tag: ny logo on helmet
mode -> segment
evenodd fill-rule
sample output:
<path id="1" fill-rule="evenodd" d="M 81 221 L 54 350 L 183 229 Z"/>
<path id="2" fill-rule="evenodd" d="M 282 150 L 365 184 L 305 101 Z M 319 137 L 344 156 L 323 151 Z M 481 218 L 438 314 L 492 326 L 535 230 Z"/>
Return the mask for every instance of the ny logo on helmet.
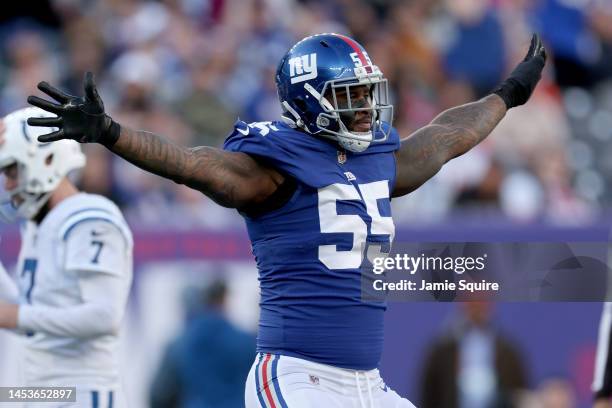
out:
<path id="1" fill-rule="evenodd" d="M 291 84 L 293 84 L 305 81 L 316 78 L 318 74 L 317 71 L 317 56 L 315 52 L 310 54 L 292 58 L 288 61 L 290 69 Z"/>

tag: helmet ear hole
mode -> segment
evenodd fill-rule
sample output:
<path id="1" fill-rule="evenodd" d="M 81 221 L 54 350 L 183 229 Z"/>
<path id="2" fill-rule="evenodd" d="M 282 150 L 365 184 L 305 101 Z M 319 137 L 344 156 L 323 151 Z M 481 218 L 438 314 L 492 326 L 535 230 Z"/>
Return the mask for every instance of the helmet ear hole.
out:
<path id="1" fill-rule="evenodd" d="M 52 164 L 54 156 L 53 153 L 49 154 L 45 159 L 45 165 L 47 165 L 47 166 L 51 164 Z"/>

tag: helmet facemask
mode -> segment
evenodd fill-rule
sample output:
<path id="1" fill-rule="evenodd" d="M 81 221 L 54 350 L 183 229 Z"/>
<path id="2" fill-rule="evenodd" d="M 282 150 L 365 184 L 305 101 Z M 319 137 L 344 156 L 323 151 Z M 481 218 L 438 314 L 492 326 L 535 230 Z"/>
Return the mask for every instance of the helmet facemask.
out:
<path id="1" fill-rule="evenodd" d="M 281 118 L 290 127 L 300 129 L 306 133 L 332 139 L 345 149 L 356 152 L 364 151 L 373 143 L 386 141 L 392 130 L 391 126 L 393 113 L 387 82 L 379 68 L 373 64 L 364 48 L 351 38 L 336 33 L 325 33 L 307 37 L 295 44 L 280 61 L 276 74 L 276 82 L 278 94 L 283 110 Z M 361 86 L 357 99 L 351 98 L 351 93 Z M 363 91 L 364 87 L 369 91 L 369 96 Z M 366 116 L 368 124 L 363 121 Z"/>
<path id="2" fill-rule="evenodd" d="M 324 111 L 319 114 L 316 123 L 321 135 L 335 139 L 345 149 L 356 152 L 361 152 L 367 149 L 371 143 L 386 142 L 391 130 L 390 126 L 383 129 L 382 122 L 392 123 L 393 107 L 389 102 L 389 94 L 387 81 L 375 66 L 374 74 L 360 75 L 354 78 L 335 80 L 326 82 L 321 93 L 316 92 L 312 87 L 306 84 L 306 88 L 319 102 Z M 369 122 L 368 130 L 360 131 L 355 129 L 357 116 L 359 111 L 369 114 Z M 364 87 L 368 89 L 367 96 L 357 99 L 353 97 L 357 90 Z M 381 135 L 375 139 L 376 134 Z"/>
<path id="3" fill-rule="evenodd" d="M 12 219 L 18 216 L 27 219 L 35 218 L 65 177 L 69 176 L 71 172 L 84 166 L 86 160 L 78 143 L 72 140 L 62 140 L 51 143 L 39 143 L 36 138 L 49 130 L 27 126 L 28 117 L 53 117 L 53 115 L 38 108 L 24 108 L 8 115 L 2 119 L 6 128 L 0 136 L 0 187 L 4 190 L 0 198 L 0 219 L 5 218 Z"/>
<path id="4" fill-rule="evenodd" d="M 27 219 L 33 219 L 38 214 L 40 210 L 49 199 L 52 192 L 48 191 L 39 191 L 41 186 L 28 185 L 28 180 L 31 179 L 28 175 L 28 167 L 22 163 L 18 162 L 14 162 L 0 168 L 0 181 L 2 184 L 2 190 L 0 194 L 0 219 L 6 222 L 11 222 L 20 217 Z M 7 181 L 7 177 L 16 180 L 15 186 L 9 190 L 6 189 Z"/>
<path id="5" fill-rule="evenodd" d="M 2 118 L 5 128 L 0 138 L 0 218 L 14 219 L 16 215 L 23 218 L 32 220 L 36 217 L 65 177 L 69 176 L 72 171 L 82 168 L 85 164 L 85 157 L 79 144 L 73 140 L 61 140 L 51 143 L 41 143 L 37 141 L 38 136 L 48 132 L 48 128 L 40 128 L 28 126 L 27 121 L 29 117 L 55 117 L 39 108 L 25 108 L 16 111 Z"/>

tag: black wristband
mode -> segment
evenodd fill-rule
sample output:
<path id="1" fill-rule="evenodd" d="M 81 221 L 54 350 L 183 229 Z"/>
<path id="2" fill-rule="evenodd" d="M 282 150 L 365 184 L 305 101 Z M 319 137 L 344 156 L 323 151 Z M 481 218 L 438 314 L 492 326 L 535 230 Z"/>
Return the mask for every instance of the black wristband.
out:
<path id="1" fill-rule="evenodd" d="M 505 81 L 496 89 L 492 93 L 500 96 L 505 103 L 507 109 L 510 109 L 521 104 L 516 100 L 515 96 L 520 93 L 520 84 L 519 84 L 511 78 L 510 78 Z M 526 99 L 522 94 L 522 99 Z"/>
<path id="2" fill-rule="evenodd" d="M 541 77 L 541 74 L 545 64 L 545 55 L 538 55 L 520 63 L 512 72 L 508 78 L 500 84 L 501 85 L 492 92 L 498 95 L 503 99 L 506 104 L 507 110 L 524 104 L 528 101 Z"/>
<path id="3" fill-rule="evenodd" d="M 111 123 L 109 127 L 105 133 L 103 139 L 102 137 L 101 143 L 108 148 L 112 147 L 116 142 L 120 136 L 121 126 L 116 122 L 111 119 Z"/>
<path id="4" fill-rule="evenodd" d="M 506 105 L 506 109 L 514 108 L 514 104 L 512 100 L 512 92 L 507 85 L 505 81 L 504 83 L 500 85 L 500 87 L 493 91 L 493 93 L 503 99 L 503 100 Z"/>

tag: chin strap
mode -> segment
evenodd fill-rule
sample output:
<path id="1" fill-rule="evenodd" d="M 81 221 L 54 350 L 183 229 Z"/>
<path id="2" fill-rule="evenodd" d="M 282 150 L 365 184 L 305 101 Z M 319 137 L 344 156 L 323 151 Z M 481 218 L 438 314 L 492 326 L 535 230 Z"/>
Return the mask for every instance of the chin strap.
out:
<path id="1" fill-rule="evenodd" d="M 293 128 L 297 128 L 297 126 L 296 122 L 292 119 L 285 115 L 281 115 L 281 121 L 286 124 L 290 127 Z"/>
<path id="2" fill-rule="evenodd" d="M 286 112 L 292 115 L 293 119 L 285 115 L 281 115 L 281 119 L 292 128 L 306 128 L 303 121 L 297 111 L 291 107 L 291 105 L 286 101 L 282 101 L 282 105 Z"/>
<path id="3" fill-rule="evenodd" d="M 28 219 L 32 219 L 36 217 L 42 208 L 52 195 L 52 192 L 48 192 L 46 193 L 38 194 L 22 193 L 22 199 L 25 201 L 17 207 L 17 211 L 21 217 Z"/>

